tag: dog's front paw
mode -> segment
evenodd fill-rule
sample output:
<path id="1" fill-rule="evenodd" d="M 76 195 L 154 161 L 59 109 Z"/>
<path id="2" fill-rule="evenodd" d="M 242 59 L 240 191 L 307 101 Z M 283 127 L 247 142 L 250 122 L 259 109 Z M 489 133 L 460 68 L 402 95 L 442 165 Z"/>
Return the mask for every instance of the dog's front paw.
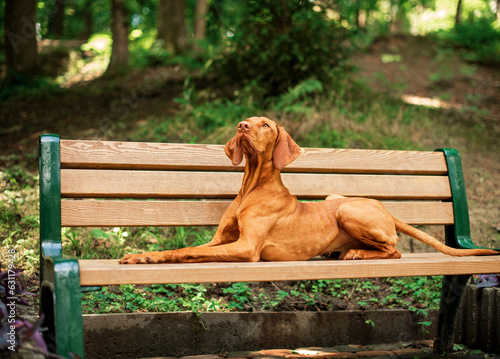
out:
<path id="1" fill-rule="evenodd" d="M 168 261 L 166 256 L 164 252 L 147 252 L 140 254 L 128 254 L 123 257 L 119 262 L 121 264 L 138 264 L 159 263 L 163 263 Z"/>

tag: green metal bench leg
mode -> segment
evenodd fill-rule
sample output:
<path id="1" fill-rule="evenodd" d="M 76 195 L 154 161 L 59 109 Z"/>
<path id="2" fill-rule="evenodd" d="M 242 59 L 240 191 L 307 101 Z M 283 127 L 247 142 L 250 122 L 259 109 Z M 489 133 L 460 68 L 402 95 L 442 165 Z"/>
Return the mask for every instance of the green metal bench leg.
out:
<path id="1" fill-rule="evenodd" d="M 40 305 L 39 312 L 40 316 L 43 316 L 42 329 L 43 327 L 43 336 L 49 352 L 54 353 L 57 351 L 55 337 L 55 331 L 54 308 L 54 301 L 53 286 L 45 282 L 40 285 Z"/>
<path id="2" fill-rule="evenodd" d="M 443 152 L 445 156 L 452 195 L 452 201 L 455 223 L 445 227 L 445 244 L 454 248 L 485 248 L 479 247 L 472 242 L 470 231 L 470 225 L 465 183 L 460 156 L 457 150 L 444 148 L 436 150 Z M 464 275 L 462 276 L 444 276 L 440 307 L 437 337 L 434 344 L 434 352 L 438 353 L 453 352 L 453 337 L 456 317 L 460 303 L 462 294 L 471 275 Z"/>
<path id="3" fill-rule="evenodd" d="M 464 290 L 471 275 L 461 275 L 459 276 L 444 276 L 443 280 L 443 284 L 438 322 L 437 336 L 434 343 L 434 352 L 439 354 L 453 352 L 453 337 L 456 318 L 458 310 Z"/>
<path id="4" fill-rule="evenodd" d="M 56 350 L 57 354 L 67 358 L 71 358 L 70 354 L 74 354 L 82 358 L 84 357 L 82 312 L 81 305 L 81 295 L 78 260 L 72 259 L 54 258 L 45 261 L 46 268 L 45 275 L 45 281 L 42 285 L 41 292 L 41 312 L 45 316 L 44 325 L 48 330 L 44 336 L 48 343 L 49 349 Z"/>

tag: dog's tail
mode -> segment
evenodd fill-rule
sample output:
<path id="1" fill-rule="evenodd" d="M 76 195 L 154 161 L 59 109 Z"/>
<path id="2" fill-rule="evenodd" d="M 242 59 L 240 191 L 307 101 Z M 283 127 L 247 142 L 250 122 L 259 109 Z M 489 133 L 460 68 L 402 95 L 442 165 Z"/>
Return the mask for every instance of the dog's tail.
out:
<path id="1" fill-rule="evenodd" d="M 426 233 L 403 222 L 395 218 L 394 218 L 396 226 L 397 231 L 414 238 L 422 242 L 431 246 L 437 250 L 445 254 L 453 256 L 473 256 L 492 255 L 496 255 L 500 254 L 498 251 L 490 249 L 458 249 L 450 247 L 444 244 L 435 238 Z"/>

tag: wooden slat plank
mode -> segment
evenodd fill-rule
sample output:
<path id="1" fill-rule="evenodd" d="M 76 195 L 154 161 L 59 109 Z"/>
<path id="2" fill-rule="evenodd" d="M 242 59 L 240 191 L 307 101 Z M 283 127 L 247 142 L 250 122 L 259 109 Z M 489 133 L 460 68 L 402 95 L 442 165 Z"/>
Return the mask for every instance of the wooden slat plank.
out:
<path id="1" fill-rule="evenodd" d="M 76 168 L 109 168 L 132 169 L 171 169 L 175 170 L 184 169 L 202 170 L 207 169 L 230 171 L 239 169 L 233 167 L 224 153 L 223 145 L 185 144 L 147 143 L 135 142 L 95 141 L 61 140 L 61 163 L 63 167 Z"/>
<path id="2" fill-rule="evenodd" d="M 347 261 L 318 260 L 298 262 L 222 263 L 170 264 L 120 265 L 116 260 L 80 260 L 80 280 L 82 286 L 92 286 L 126 284 L 146 284 L 220 282 L 258 281 L 276 281 L 326 279 L 359 278 L 390 277 L 425 275 L 449 275 L 495 273 L 500 272 L 500 256 L 474 257 L 453 257 L 444 255 L 440 253 L 420 253 L 418 254 L 403 254 L 403 259 Z"/>
<path id="3" fill-rule="evenodd" d="M 223 172 L 195 172 L 131 171 L 97 170 L 73 170 L 67 169 L 61 171 L 61 193 L 63 197 L 102 197 L 125 198 L 234 198 L 240 189 L 242 180 L 242 173 Z M 447 176 L 367 175 L 310 174 L 283 174 L 283 181 L 291 193 L 301 198 L 324 198 L 331 194 L 339 194 L 347 196 L 357 196 L 388 199 L 446 199 L 451 197 L 449 182 Z"/>
<path id="4" fill-rule="evenodd" d="M 204 170 L 243 171 L 243 164 L 238 167 L 233 167 L 224 153 L 223 145 L 150 143 L 98 141 L 61 140 L 61 161 L 63 168 L 98 168 L 143 169 Z M 303 148 L 303 152 L 294 163 L 287 167 L 284 171 L 293 172 L 345 173 L 374 173 L 447 174 L 447 168 L 443 153 L 426 151 L 401 151 L 377 150 Z"/>
<path id="5" fill-rule="evenodd" d="M 439 225 L 449 225 L 454 223 L 453 206 L 451 202 L 383 202 L 384 205 L 391 214 L 402 221 L 409 224 L 416 225 L 432 224 Z"/>
<path id="6" fill-rule="evenodd" d="M 125 227 L 140 226 L 217 226 L 223 213 L 231 201 L 152 201 L 88 200 L 63 200 L 61 205 L 62 219 L 62 226 L 69 227 L 110 227 L 121 226 Z M 453 223 L 453 208 L 451 203 L 447 202 L 384 202 L 385 207 L 395 216 L 406 223 L 417 225 L 428 224 L 435 224 L 444 225 Z"/>
<path id="7" fill-rule="evenodd" d="M 93 200 L 61 200 L 61 216 L 62 226 L 69 227 L 109 227 L 160 226 L 216 226 L 231 201 L 147 201 Z"/>
<path id="8" fill-rule="evenodd" d="M 410 174 L 427 174 L 440 175 L 447 174 L 447 168 L 443 153 L 438 152 L 422 151 L 403 151 L 348 149 L 305 148 L 304 151 L 288 169 L 291 172 L 316 172 L 316 168 L 322 169 L 317 172 L 333 173 L 365 173 Z"/>

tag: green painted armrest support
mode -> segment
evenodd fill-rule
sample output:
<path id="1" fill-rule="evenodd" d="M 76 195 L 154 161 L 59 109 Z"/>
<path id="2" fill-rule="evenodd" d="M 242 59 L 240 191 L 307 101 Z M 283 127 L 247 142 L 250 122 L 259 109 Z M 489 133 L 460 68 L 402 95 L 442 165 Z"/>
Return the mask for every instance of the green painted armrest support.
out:
<path id="1" fill-rule="evenodd" d="M 47 345 L 52 345 L 58 355 L 68 358 L 75 354 L 82 358 L 84 357 L 83 332 L 80 281 L 78 260 L 59 257 L 50 258 L 46 256 L 45 263 L 45 274 L 46 278 L 42 285 L 42 289 L 45 293 L 41 299 L 41 308 L 43 308 L 45 317 L 44 322 L 45 326 L 52 330 L 50 341 Z"/>
<path id="2" fill-rule="evenodd" d="M 445 239 L 448 246 L 455 248 L 475 249 L 485 247 L 479 247 L 472 242 L 470 230 L 470 225 L 465 183 L 460 156 L 458 151 L 454 149 L 443 148 L 435 150 L 444 153 L 447 165 L 451 191 L 454 217 L 454 225 L 445 226 Z M 460 275 L 458 276 L 444 276 L 441 298 L 437 332 L 437 336 L 434 345 L 434 352 L 441 354 L 453 351 L 453 339 L 455 322 L 462 295 L 471 275 Z"/>
<path id="3" fill-rule="evenodd" d="M 40 283 L 43 283 L 45 272 L 45 257 L 58 257 L 62 256 L 61 231 L 61 203 L 60 160 L 60 140 L 58 135 L 47 134 L 41 136 L 39 141 L 40 201 Z"/>
<path id="4" fill-rule="evenodd" d="M 468 207 L 465 183 L 460 155 L 456 149 L 443 148 L 435 150 L 444 153 L 447 165 L 451 191 L 455 224 L 452 226 L 446 226 L 446 244 L 451 247 L 456 248 L 474 249 L 479 248 L 488 248 L 475 245 L 471 238 Z M 500 248 L 495 249 L 500 251 Z"/>
<path id="5" fill-rule="evenodd" d="M 80 281 L 78 260 L 63 258 L 62 253 L 61 228 L 61 190 L 60 167 L 60 139 L 58 135 L 47 134 L 40 137 L 39 146 L 40 196 L 40 310 L 44 317 L 44 325 L 48 330 L 45 336 L 51 349 L 56 350 L 58 355 L 68 358 L 74 353 L 83 359 L 83 336 Z"/>

